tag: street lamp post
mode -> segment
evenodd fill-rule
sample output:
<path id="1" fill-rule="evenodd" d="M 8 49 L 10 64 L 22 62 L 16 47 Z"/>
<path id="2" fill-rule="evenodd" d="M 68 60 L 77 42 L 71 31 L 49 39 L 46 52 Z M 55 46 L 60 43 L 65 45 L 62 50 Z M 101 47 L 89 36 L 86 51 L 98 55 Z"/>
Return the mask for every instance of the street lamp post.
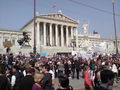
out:
<path id="1" fill-rule="evenodd" d="M 36 17 L 36 0 L 34 0 L 34 20 L 33 18 L 34 22 L 34 44 L 33 49 L 33 53 L 36 54 L 36 29 L 35 25 Z"/>
<path id="2" fill-rule="evenodd" d="M 116 27 L 116 23 L 115 19 L 116 21 L 115 16 L 115 11 L 114 6 L 115 0 L 112 0 L 113 12 L 113 16 L 114 28 L 115 36 L 115 40 L 116 50 L 116 54 L 120 53 L 118 51 L 118 49 L 117 38 Z"/>

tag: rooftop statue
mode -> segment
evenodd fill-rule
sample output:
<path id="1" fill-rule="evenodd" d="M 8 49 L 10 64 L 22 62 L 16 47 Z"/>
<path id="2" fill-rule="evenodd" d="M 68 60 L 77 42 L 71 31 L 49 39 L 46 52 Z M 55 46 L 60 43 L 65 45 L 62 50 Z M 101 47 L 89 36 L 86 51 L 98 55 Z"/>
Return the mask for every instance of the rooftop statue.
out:
<path id="1" fill-rule="evenodd" d="M 83 33 L 86 34 L 87 32 L 87 30 L 88 24 L 84 24 L 82 25 L 83 29 Z"/>

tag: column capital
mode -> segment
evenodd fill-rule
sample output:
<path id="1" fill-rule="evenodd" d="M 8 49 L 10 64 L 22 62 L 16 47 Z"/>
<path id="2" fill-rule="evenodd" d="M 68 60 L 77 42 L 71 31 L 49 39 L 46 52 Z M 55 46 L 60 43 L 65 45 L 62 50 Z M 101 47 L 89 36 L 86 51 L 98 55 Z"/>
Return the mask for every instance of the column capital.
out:
<path id="1" fill-rule="evenodd" d="M 67 28 L 70 26 L 66 25 L 64 26 Z"/>
<path id="2" fill-rule="evenodd" d="M 43 22 L 43 24 L 47 24 L 47 22 Z"/>
<path id="3" fill-rule="evenodd" d="M 55 24 L 55 26 L 58 26 L 60 24 Z"/>
<path id="4" fill-rule="evenodd" d="M 37 20 L 36 23 L 40 23 L 41 22 Z"/>

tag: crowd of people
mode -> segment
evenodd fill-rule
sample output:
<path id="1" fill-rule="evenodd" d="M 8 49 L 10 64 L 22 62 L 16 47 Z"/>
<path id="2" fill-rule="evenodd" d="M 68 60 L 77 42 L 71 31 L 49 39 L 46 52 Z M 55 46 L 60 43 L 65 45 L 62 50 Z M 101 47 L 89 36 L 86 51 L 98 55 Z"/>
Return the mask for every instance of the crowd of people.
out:
<path id="1" fill-rule="evenodd" d="M 21 53 L 17 54 L 19 55 L 14 55 L 11 53 L 9 54 L 0 54 L 0 90 L 54 90 L 56 89 L 55 84 L 55 78 L 58 78 L 58 85 L 57 90 L 74 90 L 74 89 L 70 83 L 69 78 L 75 79 L 75 78 L 79 80 L 79 78 L 83 78 L 85 90 L 112 90 L 112 86 L 114 82 L 117 83 L 118 83 L 120 74 L 120 56 L 115 54 L 106 55 L 98 54 L 95 53 L 91 59 L 87 59 L 80 57 L 79 58 L 76 54 L 74 55 L 69 55 L 71 54 L 66 55 L 60 54 L 62 55 L 55 55 L 51 57 L 43 57 L 38 54 L 34 55 L 36 54 L 30 53 L 30 55 L 28 56 L 26 56 Z M 115 77 L 115 81 L 114 79 Z"/>

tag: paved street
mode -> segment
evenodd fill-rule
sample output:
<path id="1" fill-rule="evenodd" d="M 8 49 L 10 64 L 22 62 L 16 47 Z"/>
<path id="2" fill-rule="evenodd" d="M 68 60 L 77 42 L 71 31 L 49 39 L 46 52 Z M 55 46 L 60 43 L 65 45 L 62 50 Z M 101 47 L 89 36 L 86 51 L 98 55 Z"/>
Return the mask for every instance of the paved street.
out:
<path id="1" fill-rule="evenodd" d="M 69 77 L 70 83 L 70 84 L 74 89 L 75 90 L 81 90 L 82 89 L 83 90 L 84 86 L 83 78 L 80 77 L 79 80 L 75 78 L 74 79 L 70 78 Z M 57 88 L 58 80 L 57 78 L 55 81 L 55 88 Z M 80 75 L 81 77 L 81 73 L 80 71 Z M 75 76 L 76 78 L 76 74 L 75 72 Z"/>
<path id="2" fill-rule="evenodd" d="M 78 79 L 74 79 L 70 78 L 70 84 L 75 90 L 79 90 L 84 88 L 83 79 L 81 77 L 78 81 Z M 58 83 L 58 79 L 56 79 L 55 82 L 55 88 L 56 88 Z"/>
<path id="3" fill-rule="evenodd" d="M 70 78 L 70 84 L 74 89 L 75 90 L 84 90 L 84 83 L 82 78 L 78 79 L 80 80 Z M 113 90 L 120 90 L 120 80 L 116 85 L 116 82 L 113 86 Z M 58 80 L 57 78 L 55 81 L 55 88 L 57 88 Z"/>
<path id="4" fill-rule="evenodd" d="M 113 89 L 114 90 L 120 90 L 120 80 L 117 84 L 115 83 L 114 82 Z"/>

